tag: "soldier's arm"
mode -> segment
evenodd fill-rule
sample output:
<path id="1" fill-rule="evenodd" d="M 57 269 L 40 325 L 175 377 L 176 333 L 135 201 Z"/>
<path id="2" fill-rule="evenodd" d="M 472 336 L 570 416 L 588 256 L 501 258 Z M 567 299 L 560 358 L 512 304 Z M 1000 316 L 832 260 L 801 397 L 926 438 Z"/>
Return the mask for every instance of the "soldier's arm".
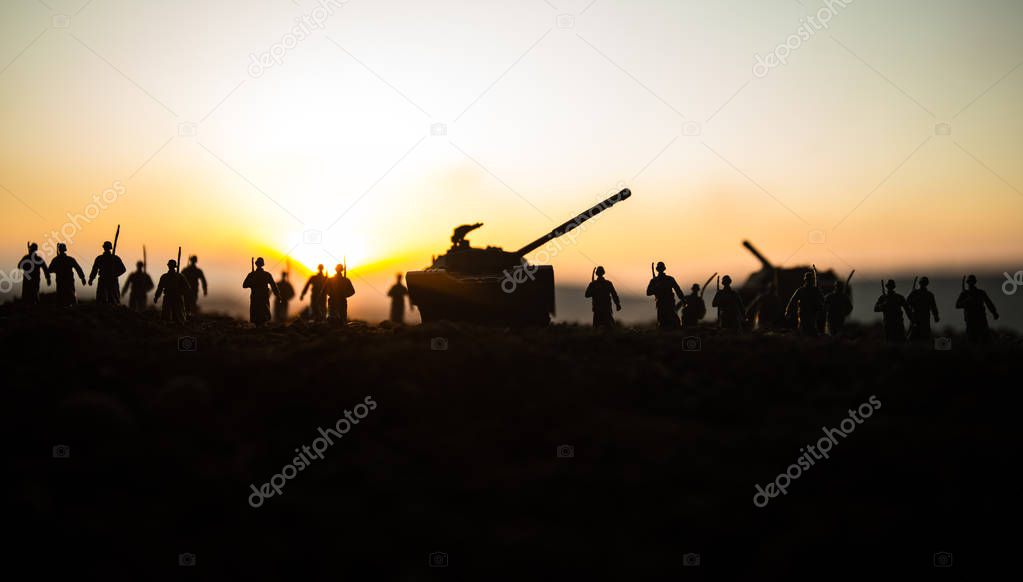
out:
<path id="1" fill-rule="evenodd" d="M 929 299 L 930 303 L 930 309 L 936 322 L 939 321 L 939 315 L 937 306 L 935 298 L 932 293 Z"/>
<path id="2" fill-rule="evenodd" d="M 612 283 L 608 282 L 612 299 L 617 309 L 621 309 L 620 299 Z"/>
<path id="3" fill-rule="evenodd" d="M 791 297 L 785 309 L 785 318 L 791 318 L 798 302 L 797 298 L 798 296 L 798 289 Z"/>
<path id="4" fill-rule="evenodd" d="M 122 285 L 121 293 L 122 295 L 126 293 L 132 280 L 132 276 L 128 276 L 130 277 L 127 277 L 123 286 Z"/>
<path id="5" fill-rule="evenodd" d="M 99 266 L 99 261 L 97 258 L 94 262 L 91 270 L 89 276 L 88 281 L 91 286 L 96 276 Z"/>
<path id="6" fill-rule="evenodd" d="M 651 279 L 646 290 L 646 295 L 649 296 L 654 295 L 654 290 L 653 288 L 655 283 L 655 279 Z"/>
<path id="7" fill-rule="evenodd" d="M 986 292 L 982 292 L 982 295 L 984 303 L 987 307 L 992 313 L 995 319 L 999 319 L 999 315 L 995 306 Z"/>
<path id="8" fill-rule="evenodd" d="M 592 291 L 593 283 L 591 282 L 587 287 L 585 290 L 584 295 L 585 298 L 591 298 L 592 296 Z"/>
<path id="9" fill-rule="evenodd" d="M 201 281 L 203 294 L 204 296 L 208 295 L 207 290 L 207 281 L 203 272 L 200 269 L 199 274 L 199 280 Z"/>
<path id="10" fill-rule="evenodd" d="M 675 279 L 672 279 L 672 287 L 674 291 L 677 295 L 679 299 L 684 299 L 684 293 L 680 287 Z"/>
<path id="11" fill-rule="evenodd" d="M 252 273 L 250 273 L 250 274 L 246 276 L 243 282 L 243 288 L 249 288 L 251 287 L 252 277 Z"/>
<path id="12" fill-rule="evenodd" d="M 158 302 L 164 290 L 165 286 L 165 282 L 164 277 L 161 277 L 155 293 L 154 299 L 154 303 Z"/>
<path id="13" fill-rule="evenodd" d="M 84 272 L 80 265 L 79 265 L 75 259 L 71 259 L 72 264 L 72 268 L 76 271 L 81 281 L 85 284 L 85 277 Z"/>
<path id="14" fill-rule="evenodd" d="M 282 298 L 281 297 L 280 291 L 276 283 L 271 276 L 268 275 L 267 278 L 271 290 L 274 295 L 278 299 Z"/>
<path id="15" fill-rule="evenodd" d="M 304 297 L 306 294 L 312 282 L 312 278 L 310 277 L 307 281 L 305 285 L 303 286 L 300 297 L 300 300 L 304 299 Z"/>
<path id="16" fill-rule="evenodd" d="M 878 298 L 875 304 L 874 308 L 874 312 L 882 312 L 884 309 L 885 300 L 885 296 L 883 295 Z"/>
<path id="17" fill-rule="evenodd" d="M 718 307 L 720 292 L 719 292 L 714 295 L 714 296 L 712 300 L 712 307 Z"/>

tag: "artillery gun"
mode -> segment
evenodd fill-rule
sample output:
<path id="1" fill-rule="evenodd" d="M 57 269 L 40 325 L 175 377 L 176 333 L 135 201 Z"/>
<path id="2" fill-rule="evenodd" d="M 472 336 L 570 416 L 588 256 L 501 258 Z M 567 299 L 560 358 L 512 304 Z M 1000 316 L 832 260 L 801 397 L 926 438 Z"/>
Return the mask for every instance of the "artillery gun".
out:
<path id="1" fill-rule="evenodd" d="M 419 271 L 409 271 L 406 276 L 411 303 L 418 307 L 424 323 L 443 320 L 514 325 L 547 325 L 555 311 L 554 273 L 551 265 L 531 265 L 525 259 L 525 255 L 569 232 L 613 205 L 630 197 L 632 191 L 625 189 L 595 205 L 514 252 L 506 251 L 499 247 L 473 248 L 464 236 L 483 225 L 478 223 L 456 227 L 451 238 L 452 245 L 445 254 L 435 258 L 431 266 Z"/>
<path id="2" fill-rule="evenodd" d="M 766 258 L 748 241 L 743 241 L 743 246 L 760 261 L 762 268 L 758 271 L 751 273 L 739 291 L 745 304 L 749 304 L 758 294 L 767 290 L 772 283 L 776 285 L 777 291 L 783 302 L 787 302 L 792 295 L 802 284 L 805 273 L 812 270 L 812 266 L 782 267 L 775 266 Z M 823 293 L 827 294 L 834 289 L 835 283 L 841 281 L 833 270 L 817 272 L 817 282 Z"/>

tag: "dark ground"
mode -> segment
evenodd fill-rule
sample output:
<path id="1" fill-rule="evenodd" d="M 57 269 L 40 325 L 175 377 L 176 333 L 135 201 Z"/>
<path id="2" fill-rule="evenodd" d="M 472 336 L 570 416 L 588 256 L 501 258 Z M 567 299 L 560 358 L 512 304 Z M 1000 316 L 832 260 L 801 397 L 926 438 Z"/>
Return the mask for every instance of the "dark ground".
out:
<path id="1" fill-rule="evenodd" d="M 71 569 L 112 579 L 325 579 L 341 580 L 511 579 L 776 579 L 807 568 L 840 575 L 866 568 L 876 574 L 915 571 L 918 580 L 1016 564 L 1015 478 L 1020 340 L 1009 336 L 985 350 L 969 349 L 957 335 L 951 351 L 879 346 L 874 328 L 849 341 L 806 341 L 788 336 L 723 337 L 701 328 L 702 350 L 683 351 L 683 335 L 631 329 L 603 335 L 574 325 L 522 331 L 448 326 L 396 328 L 354 325 L 343 331 L 302 324 L 258 330 L 226 318 L 204 316 L 183 329 L 163 326 L 152 312 L 142 316 L 85 305 L 61 314 L 44 308 L 34 321 L 10 305 L 0 307 L 8 395 L 3 422 L 12 432 L 8 464 L 14 495 L 11 558 L 42 572 Z M 754 484 L 767 485 L 811 444 L 874 394 L 883 406 L 763 510 L 753 506 Z M 257 510 L 247 505 L 251 486 L 266 482 L 317 436 L 369 394 L 379 407 Z M 953 569 L 934 569 L 935 551 L 953 552 Z M 428 568 L 430 552 L 448 553 L 449 568 Z M 196 351 L 178 351 L 180 336 L 196 337 Z M 197 555 L 194 568 L 177 565 L 183 551 Z M 700 566 L 685 568 L 683 554 L 700 553 Z M 448 350 L 431 350 L 432 337 L 446 337 Z M 557 458 L 562 444 L 574 445 L 574 458 Z M 54 445 L 68 445 L 68 458 L 53 458 Z"/>

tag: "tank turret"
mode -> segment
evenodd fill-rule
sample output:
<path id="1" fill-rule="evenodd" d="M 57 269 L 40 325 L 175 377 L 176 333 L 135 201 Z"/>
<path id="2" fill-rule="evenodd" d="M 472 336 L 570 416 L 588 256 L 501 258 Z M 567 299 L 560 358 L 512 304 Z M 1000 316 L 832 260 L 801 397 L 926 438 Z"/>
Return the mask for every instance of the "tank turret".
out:
<path id="1" fill-rule="evenodd" d="M 440 320 L 514 324 L 547 324 L 554 313 L 554 289 L 553 268 L 548 265 L 530 265 L 524 256 L 548 242 L 568 233 L 615 204 L 632 196 L 629 188 L 623 190 L 588 209 L 512 253 L 495 246 L 473 248 L 465 237 L 468 233 L 481 227 L 482 223 L 469 224 L 456 227 L 451 238 L 452 245 L 445 254 L 435 258 L 431 266 L 421 271 L 409 271 L 406 276 L 411 302 L 418 307 L 424 322 Z"/>

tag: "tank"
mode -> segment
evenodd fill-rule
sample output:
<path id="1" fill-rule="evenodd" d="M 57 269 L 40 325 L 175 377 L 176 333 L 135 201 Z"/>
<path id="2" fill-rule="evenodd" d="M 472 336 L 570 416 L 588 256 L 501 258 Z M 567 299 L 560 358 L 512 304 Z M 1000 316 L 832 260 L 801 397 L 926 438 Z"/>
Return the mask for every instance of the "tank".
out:
<path id="1" fill-rule="evenodd" d="M 555 311 L 554 271 L 551 265 L 532 265 L 525 260 L 525 256 L 543 245 L 571 231 L 615 204 L 632 196 L 630 189 L 624 189 L 513 252 L 506 251 L 499 247 L 474 248 L 465 237 L 468 233 L 481 227 L 482 223 L 462 225 L 454 229 L 450 247 L 446 253 L 434 259 L 432 265 L 422 270 L 407 272 L 406 277 L 411 303 L 417 307 L 424 323 L 446 320 L 491 324 L 522 325 L 547 325 Z"/>
<path id="2" fill-rule="evenodd" d="M 747 305 L 759 294 L 767 289 L 770 284 L 775 283 L 778 289 L 778 293 L 783 302 L 787 302 L 796 290 L 802 285 L 804 274 L 812 270 L 812 266 L 782 267 L 775 266 L 767 259 L 748 241 L 743 241 L 742 245 L 761 262 L 761 269 L 751 274 L 739 290 L 743 300 Z M 822 290 L 826 294 L 833 290 L 836 282 L 841 281 L 833 270 L 818 271 L 817 278 L 818 284 Z"/>

